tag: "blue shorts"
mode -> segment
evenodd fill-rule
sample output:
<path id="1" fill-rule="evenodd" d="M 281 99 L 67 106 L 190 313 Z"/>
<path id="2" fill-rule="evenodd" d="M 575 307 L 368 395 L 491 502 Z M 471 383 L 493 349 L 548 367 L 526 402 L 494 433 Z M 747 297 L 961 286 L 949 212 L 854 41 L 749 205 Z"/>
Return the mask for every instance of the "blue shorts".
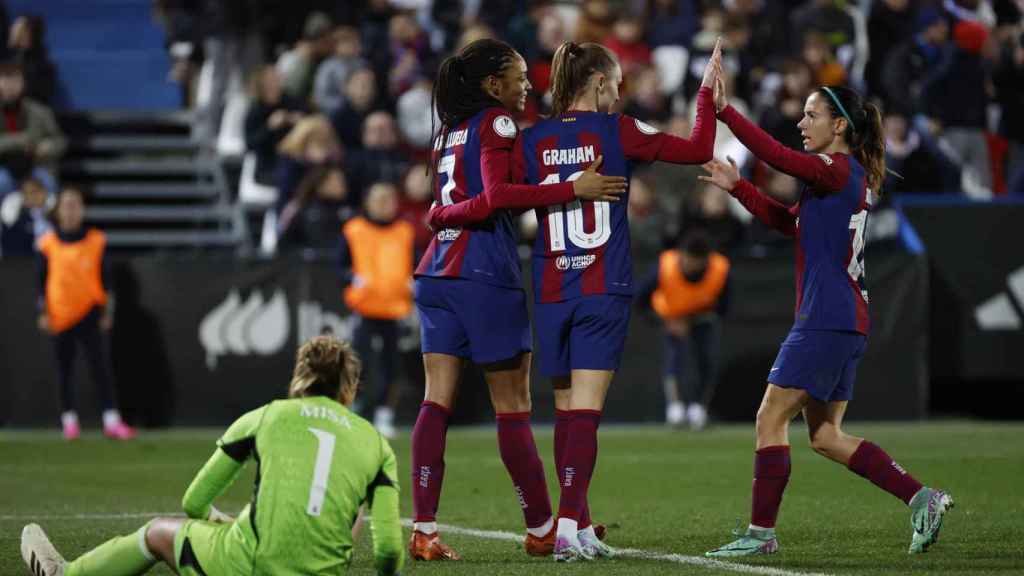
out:
<path id="1" fill-rule="evenodd" d="M 628 296 L 612 294 L 586 296 L 556 303 L 538 303 L 535 310 L 541 374 L 547 377 L 567 376 L 574 369 L 608 370 L 614 371 L 619 368 L 629 324 L 632 299 Z"/>
<path id="2" fill-rule="evenodd" d="M 807 391 L 810 396 L 822 402 L 847 401 L 852 398 L 857 367 L 866 349 L 867 339 L 865 335 L 855 332 L 816 330 L 791 330 L 781 347 L 767 379 L 769 383 L 785 388 L 799 388 Z"/>
<path id="3" fill-rule="evenodd" d="M 421 327 L 421 348 L 423 353 L 439 353 L 471 359 L 478 364 L 485 364 L 509 359 L 532 349 L 530 326 L 524 290 L 503 287 L 457 278 L 418 277 L 415 281 L 415 303 L 419 314 Z"/>

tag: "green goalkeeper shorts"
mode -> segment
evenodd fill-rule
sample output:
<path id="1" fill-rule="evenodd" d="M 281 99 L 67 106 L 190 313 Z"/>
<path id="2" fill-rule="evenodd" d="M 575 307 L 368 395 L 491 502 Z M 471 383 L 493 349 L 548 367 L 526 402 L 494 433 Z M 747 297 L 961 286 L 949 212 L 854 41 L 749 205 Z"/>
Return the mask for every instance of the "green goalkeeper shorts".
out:
<path id="1" fill-rule="evenodd" d="M 174 550 L 176 566 L 181 576 L 226 576 L 249 573 L 252 569 L 255 546 L 250 542 L 244 530 L 234 522 L 225 524 L 199 520 L 187 520 L 175 535 Z"/>

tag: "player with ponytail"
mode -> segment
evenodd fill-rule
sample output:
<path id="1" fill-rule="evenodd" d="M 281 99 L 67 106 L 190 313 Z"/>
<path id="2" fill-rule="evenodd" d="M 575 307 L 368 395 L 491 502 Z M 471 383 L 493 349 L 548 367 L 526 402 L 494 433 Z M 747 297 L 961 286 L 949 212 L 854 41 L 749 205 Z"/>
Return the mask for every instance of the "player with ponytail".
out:
<path id="1" fill-rule="evenodd" d="M 947 493 L 923 486 L 881 448 L 871 442 L 845 433 L 840 427 L 853 391 L 857 367 L 865 352 L 870 325 L 864 263 L 864 241 L 867 219 L 885 174 L 884 145 L 879 108 L 845 86 L 821 86 L 807 98 L 799 127 L 806 153 L 788 149 L 728 105 L 724 92 L 716 92 L 715 110 L 740 141 L 762 161 L 802 182 L 801 190 L 788 195 L 768 190 L 762 191 L 740 176 L 735 163 L 713 160 L 704 166 L 710 175 L 699 177 L 729 192 L 764 223 L 796 239 L 796 320 L 768 374 L 766 391 L 756 417 L 756 445 L 751 520 L 749 527 L 735 540 L 706 554 L 714 558 L 776 553 L 778 547 L 774 526 L 791 470 L 788 424 L 801 411 L 807 423 L 812 450 L 842 465 L 900 499 L 911 508 L 912 539 L 909 553 L 921 553 L 936 541 L 944 515 L 954 504 Z"/>
<path id="2" fill-rule="evenodd" d="M 416 560 L 458 560 L 458 554 L 440 540 L 435 520 L 443 481 L 446 431 L 465 361 L 470 360 L 483 368 L 497 420 L 499 452 L 513 482 L 510 501 L 521 505 L 527 529 L 524 547 L 530 555 L 550 555 L 554 545 L 554 522 L 542 463 L 538 455 L 529 421 L 531 409 L 529 386 L 532 340 L 525 296 L 521 283 L 517 239 L 510 210 L 545 203 L 611 197 L 625 190 L 623 178 L 601 176 L 594 166 L 577 180 L 555 187 L 512 184 L 510 156 L 519 131 L 511 115 L 523 111 L 529 86 L 524 60 L 508 43 L 482 38 L 442 62 L 432 96 L 441 122 L 432 157 L 432 185 L 436 204 L 443 206 L 470 199 L 487 197 L 488 208 L 498 212 L 485 226 L 438 228 L 415 272 L 415 302 L 421 321 L 421 338 L 426 382 L 425 396 L 412 435 L 412 484 L 414 528 L 408 549 Z"/>

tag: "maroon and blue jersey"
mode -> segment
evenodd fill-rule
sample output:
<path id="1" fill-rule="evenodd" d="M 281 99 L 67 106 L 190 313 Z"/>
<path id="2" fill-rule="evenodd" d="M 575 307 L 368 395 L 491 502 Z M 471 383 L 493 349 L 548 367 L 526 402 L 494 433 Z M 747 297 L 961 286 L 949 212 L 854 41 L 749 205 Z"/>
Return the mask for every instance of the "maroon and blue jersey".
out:
<path id="1" fill-rule="evenodd" d="M 521 172 L 528 184 L 555 184 L 574 181 L 598 156 L 603 156 L 601 174 L 630 177 L 634 163 L 659 160 L 677 163 L 701 163 L 710 159 L 714 140 L 714 119 L 709 90 L 704 90 L 699 105 L 698 120 L 690 141 L 663 133 L 636 119 L 625 115 L 594 112 L 571 112 L 545 120 L 524 131 L 514 151 L 514 172 Z M 633 295 L 633 284 L 630 239 L 627 212 L 629 190 L 618 202 L 574 200 L 570 203 L 537 208 L 538 231 L 533 254 L 533 281 L 537 301 L 543 303 L 557 302 L 591 295 L 610 294 Z"/>
<path id="2" fill-rule="evenodd" d="M 514 224 L 509 211 L 503 210 L 493 214 L 490 219 L 470 227 L 446 228 L 436 231 L 415 272 L 415 276 L 462 278 L 510 288 L 521 288 L 521 279 Z M 443 145 L 439 138 L 435 143 L 434 154 L 438 164 L 434 195 L 436 204 L 447 206 L 481 195 L 490 176 L 481 160 L 490 150 L 511 150 L 517 131 L 515 123 L 505 110 L 498 108 L 488 108 L 478 113 L 447 133 Z M 506 181 L 511 177 L 507 172 L 497 176 Z"/>
<path id="3" fill-rule="evenodd" d="M 763 222 L 796 239 L 796 317 L 793 330 L 827 330 L 869 333 L 868 292 L 865 282 L 864 241 L 867 218 L 873 204 L 873 195 L 867 184 L 865 169 L 854 157 L 846 154 L 813 154 L 794 151 L 780 144 L 729 106 L 720 115 L 733 132 L 756 156 L 775 168 L 799 179 L 803 186 L 798 204 L 788 208 L 765 196 L 746 180 L 741 180 L 731 193 Z"/>

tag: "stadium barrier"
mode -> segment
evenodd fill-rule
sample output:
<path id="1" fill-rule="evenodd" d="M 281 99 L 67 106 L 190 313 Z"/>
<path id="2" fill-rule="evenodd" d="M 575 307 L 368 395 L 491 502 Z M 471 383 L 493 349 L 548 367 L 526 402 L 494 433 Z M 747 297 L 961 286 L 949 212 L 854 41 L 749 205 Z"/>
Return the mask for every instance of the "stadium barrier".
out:
<path id="1" fill-rule="evenodd" d="M 333 262 L 307 262 L 297 257 L 265 261 L 247 261 L 209 256 L 174 258 L 149 256 L 120 260 L 114 264 L 113 282 L 117 296 L 116 322 L 110 339 L 115 378 L 124 411 L 131 420 L 148 425 L 222 425 L 245 411 L 284 394 L 297 344 L 326 330 L 348 338 L 355 324 L 342 305 Z M 874 331 L 860 374 L 850 417 L 868 419 L 910 419 L 924 417 L 927 405 L 928 271 L 924 258 L 886 245 L 868 248 Z M 767 259 L 736 259 L 733 269 L 731 312 L 723 328 L 721 379 L 711 412 L 724 419 L 752 420 L 773 358 L 792 321 L 794 295 L 792 253 L 788 250 Z M 36 272 L 31 261 L 9 261 L 0 266 L 0 302 L 4 327 L 0 341 L 0 423 L 13 427 L 53 426 L 57 421 L 57 398 L 51 344 L 35 327 Z M 622 368 L 611 390 L 606 412 L 610 421 L 655 421 L 663 418 L 660 331 L 654 323 L 634 314 Z M 423 391 L 417 326 L 413 319 L 404 326 L 400 359 L 410 377 L 399 413 L 400 421 L 411 422 Z M 469 374 L 455 415 L 458 422 L 489 421 L 493 414 L 478 374 Z M 81 357 L 76 370 L 82 418 L 87 423 L 97 417 L 93 392 Z M 552 394 L 546 381 L 535 375 L 533 389 L 536 418 L 543 421 L 552 417 Z M 642 257 L 637 262 L 638 275 L 653 261 Z"/>

